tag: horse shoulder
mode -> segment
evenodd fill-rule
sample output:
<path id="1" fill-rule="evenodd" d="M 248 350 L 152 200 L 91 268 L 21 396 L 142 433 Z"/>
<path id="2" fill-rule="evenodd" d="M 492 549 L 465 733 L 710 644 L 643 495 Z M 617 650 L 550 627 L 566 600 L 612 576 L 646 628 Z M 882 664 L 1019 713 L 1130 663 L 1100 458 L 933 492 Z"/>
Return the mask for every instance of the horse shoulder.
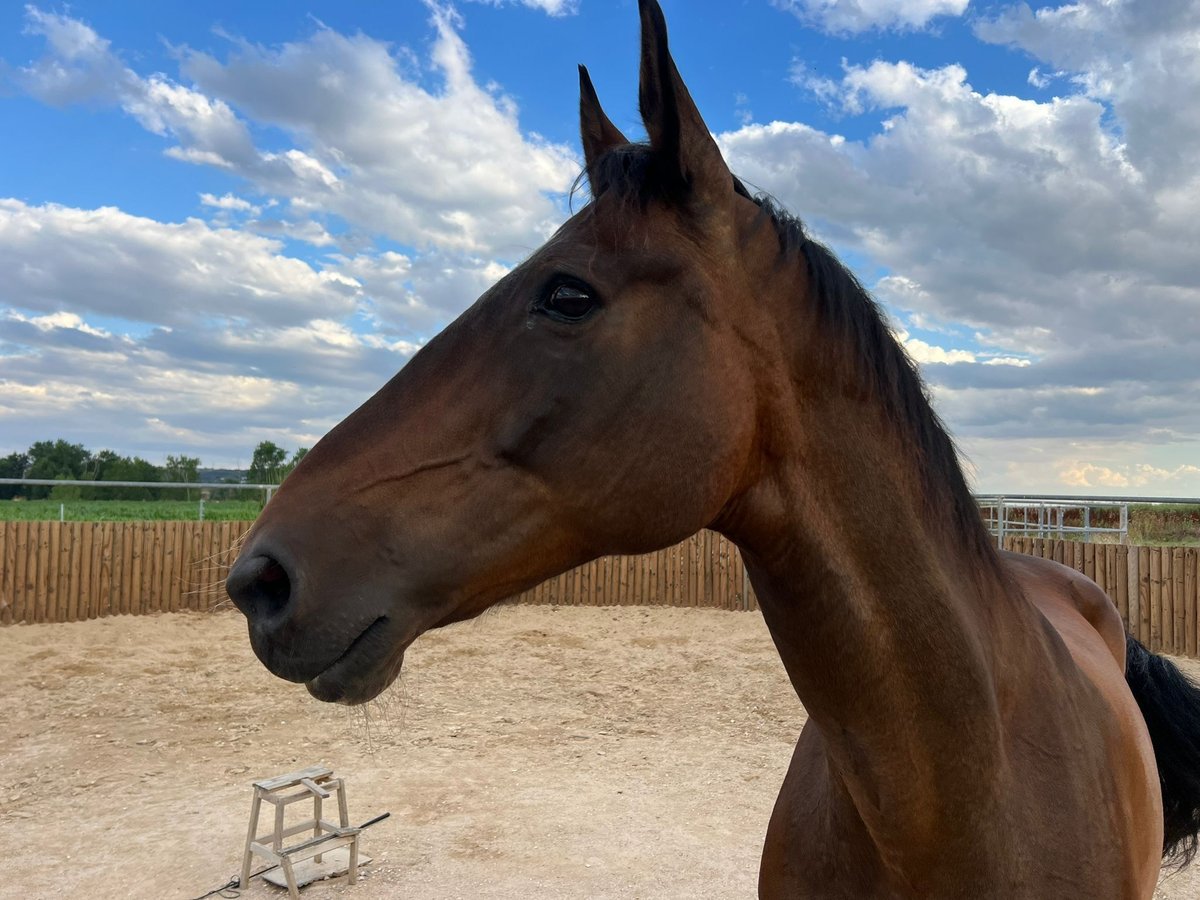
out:
<path id="1" fill-rule="evenodd" d="M 1021 587 L 1025 596 L 1054 626 L 1078 661 L 1081 654 L 1091 657 L 1102 647 L 1117 665 L 1122 676 L 1125 669 L 1125 627 L 1116 605 L 1094 581 L 1076 570 L 1051 560 L 1005 552 L 1004 559 L 1005 565 Z"/>
<path id="2" fill-rule="evenodd" d="M 1093 721 L 1086 731 L 1094 737 L 1103 737 L 1108 763 L 1106 769 L 1116 793 L 1103 800 L 1097 795 L 1091 810 L 1098 828 L 1101 819 L 1108 818 L 1127 856 L 1119 869 L 1131 896 L 1148 896 L 1153 893 L 1161 858 L 1162 810 L 1153 748 L 1141 713 L 1125 681 L 1126 649 L 1124 624 L 1114 603 L 1095 582 L 1075 570 L 1052 561 L 1005 552 L 1003 561 L 1026 597 L 1058 633 L 1080 673 L 1097 689 L 1099 701 L 1108 711 L 1107 723 Z M 1100 812 L 1109 805 L 1107 818 Z"/>

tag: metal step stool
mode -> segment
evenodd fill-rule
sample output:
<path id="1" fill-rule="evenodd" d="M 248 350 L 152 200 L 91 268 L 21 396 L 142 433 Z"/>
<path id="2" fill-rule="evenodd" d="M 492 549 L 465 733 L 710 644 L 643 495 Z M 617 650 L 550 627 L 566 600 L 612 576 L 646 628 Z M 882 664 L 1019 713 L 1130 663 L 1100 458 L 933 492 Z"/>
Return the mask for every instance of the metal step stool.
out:
<path id="1" fill-rule="evenodd" d="M 342 779 L 333 777 L 332 768 L 314 766 L 302 770 L 255 782 L 250 819 L 238 888 L 245 888 L 248 884 L 253 857 L 257 855 L 271 861 L 283 871 L 290 897 L 298 900 L 299 894 L 294 863 L 310 859 L 319 864 L 323 854 L 344 847 L 349 847 L 348 882 L 356 883 L 358 864 L 358 840 L 361 829 L 349 825 L 345 786 Z M 315 809 L 312 818 L 285 828 L 284 816 L 287 805 L 311 799 Z M 272 831 L 262 835 L 258 834 L 259 815 L 263 801 L 275 805 L 274 826 Z M 338 806 L 338 824 L 322 819 L 322 803 L 335 794 Z M 311 834 L 309 838 L 293 845 L 284 845 L 285 839 L 302 833 Z M 328 877 L 331 872 L 318 877 Z"/>

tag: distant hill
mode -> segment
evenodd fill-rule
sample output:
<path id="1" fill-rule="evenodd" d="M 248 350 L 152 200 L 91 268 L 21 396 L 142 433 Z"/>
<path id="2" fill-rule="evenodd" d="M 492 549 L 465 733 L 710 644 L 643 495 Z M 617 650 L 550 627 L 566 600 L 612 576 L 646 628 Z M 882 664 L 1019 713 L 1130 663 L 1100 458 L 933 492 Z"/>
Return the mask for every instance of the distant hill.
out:
<path id="1" fill-rule="evenodd" d="M 208 468 L 199 468 L 198 473 L 199 483 L 245 483 L 248 470 Z"/>

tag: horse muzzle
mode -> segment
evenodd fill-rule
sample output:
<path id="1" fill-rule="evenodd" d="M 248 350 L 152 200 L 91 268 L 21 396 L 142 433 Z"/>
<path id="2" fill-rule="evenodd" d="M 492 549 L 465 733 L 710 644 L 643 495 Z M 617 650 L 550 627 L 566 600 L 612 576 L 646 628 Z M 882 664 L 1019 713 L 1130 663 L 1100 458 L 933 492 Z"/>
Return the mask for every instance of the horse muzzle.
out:
<path id="1" fill-rule="evenodd" d="M 278 555 L 262 551 L 243 554 L 230 570 L 225 587 L 233 603 L 247 618 L 250 641 L 256 656 L 270 672 L 285 680 L 304 684 L 313 696 L 323 701 L 353 704 L 369 701 L 383 691 L 400 673 L 405 649 L 416 636 L 415 630 L 404 627 L 386 602 L 371 602 L 370 593 L 359 587 L 339 601 L 331 598 L 332 591 L 313 591 L 300 568 Z M 308 593 L 331 599 L 319 604 Z"/>

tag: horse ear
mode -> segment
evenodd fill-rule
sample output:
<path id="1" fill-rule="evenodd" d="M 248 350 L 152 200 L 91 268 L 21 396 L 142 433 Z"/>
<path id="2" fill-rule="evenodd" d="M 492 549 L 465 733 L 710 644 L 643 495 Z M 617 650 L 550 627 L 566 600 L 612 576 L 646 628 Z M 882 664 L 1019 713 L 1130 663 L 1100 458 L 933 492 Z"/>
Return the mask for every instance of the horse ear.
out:
<path id="1" fill-rule="evenodd" d="M 629 144 L 628 140 L 606 115 L 601 106 L 593 84 L 585 66 L 579 65 L 580 85 L 580 101 L 581 139 L 589 181 L 593 196 L 598 195 L 604 188 L 598 181 L 599 176 L 596 163 L 606 152 L 618 146 Z"/>
<path id="2" fill-rule="evenodd" d="M 666 21 L 657 0 L 639 0 L 641 26 L 640 111 L 654 151 L 665 167 L 660 174 L 683 192 L 711 202 L 732 192 L 732 176 L 677 69 L 669 51 Z"/>

